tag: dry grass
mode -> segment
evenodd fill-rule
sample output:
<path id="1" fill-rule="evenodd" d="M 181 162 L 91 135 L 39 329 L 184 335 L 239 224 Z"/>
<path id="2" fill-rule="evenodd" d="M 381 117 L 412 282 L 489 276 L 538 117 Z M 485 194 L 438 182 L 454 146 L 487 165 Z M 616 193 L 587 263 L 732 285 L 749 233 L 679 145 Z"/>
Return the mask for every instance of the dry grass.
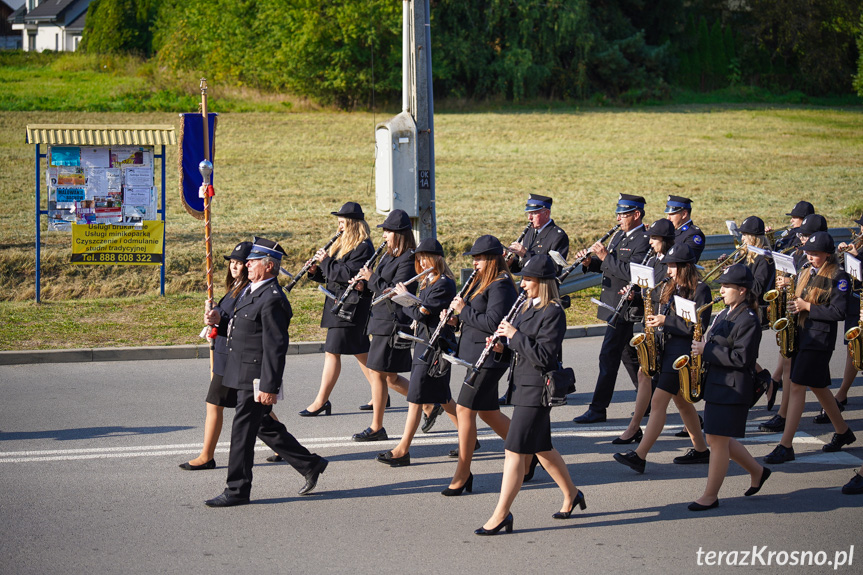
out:
<path id="1" fill-rule="evenodd" d="M 787 212 L 798 199 L 810 199 L 834 227 L 849 224 L 846 209 L 861 209 L 863 118 L 858 110 L 691 107 L 622 111 L 439 114 L 435 119 L 438 234 L 448 254 L 461 254 L 481 233 L 492 233 L 509 242 L 524 227 L 523 202 L 530 191 L 555 197 L 554 219 L 569 232 L 573 250 L 592 241 L 613 225 L 613 208 L 618 192 L 639 193 L 648 197 L 648 221 L 660 217 L 667 193 L 690 196 L 695 202 L 695 220 L 708 233 L 724 233 L 724 219 L 757 214 L 774 226 L 784 226 Z M 0 117 L 0 188 L 6 200 L 0 207 L 0 285 L 7 301 L 0 306 L 4 316 L 15 313 L 16 322 L 4 321 L 0 334 L 0 349 L 195 342 L 204 287 L 202 225 L 183 211 L 175 184 L 175 150 L 168 150 L 168 276 L 166 301 L 151 295 L 158 292 L 158 268 L 85 267 L 69 265 L 69 234 L 43 233 L 43 307 L 28 303 L 34 296 L 33 147 L 23 144 L 26 123 L 166 124 L 177 120 L 172 114 L 88 114 L 1 112 Z M 373 212 L 374 123 L 387 119 L 385 115 L 307 112 L 223 114 L 217 138 L 213 231 L 216 254 L 226 253 L 239 240 L 255 234 L 280 240 L 290 254 L 285 266 L 298 269 L 304 259 L 332 235 L 334 221 L 328 214 L 349 199 L 361 202 L 373 227 L 384 218 Z M 319 339 L 320 297 L 311 285 L 292 293 L 296 315 L 291 334 L 295 340 Z M 118 306 L 119 325 L 141 325 L 141 314 L 158 328 L 140 327 L 134 336 L 119 333 L 87 297 Z M 87 335 L 58 340 L 45 334 L 76 314 L 80 323 L 89 316 Z M 569 323 L 588 323 L 593 312 L 587 303 L 577 302 Z M 467 259 L 459 255 L 450 258 L 452 267 L 467 267 Z M 68 310 L 45 315 L 41 308 Z M 172 332 L 171 325 L 183 325 L 182 333 Z"/>

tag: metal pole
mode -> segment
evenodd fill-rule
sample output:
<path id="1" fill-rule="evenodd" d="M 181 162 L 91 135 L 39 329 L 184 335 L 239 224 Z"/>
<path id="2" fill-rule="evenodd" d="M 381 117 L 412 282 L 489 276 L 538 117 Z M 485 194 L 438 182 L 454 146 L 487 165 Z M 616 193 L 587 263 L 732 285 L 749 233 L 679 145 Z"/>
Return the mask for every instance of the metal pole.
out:
<path id="1" fill-rule="evenodd" d="M 403 71 L 403 83 L 402 106 L 402 111 L 407 112 L 410 108 L 410 88 L 411 84 L 410 67 L 410 37 L 409 33 L 410 25 L 410 4 L 411 0 L 404 0 L 403 5 L 403 61 L 402 65 Z"/>
<path id="2" fill-rule="evenodd" d="M 166 168 L 165 163 L 166 158 L 165 151 L 165 144 L 162 145 L 161 160 L 161 185 L 162 189 L 161 198 L 161 209 L 163 225 L 163 244 L 162 260 L 160 278 L 160 295 L 164 296 L 165 294 L 166 245 L 166 201 L 165 194 L 166 190 L 165 173 Z"/>
<path id="3" fill-rule="evenodd" d="M 436 221 L 434 201 L 434 191 L 433 116 L 430 41 L 430 17 L 428 0 L 415 0 L 411 3 L 413 8 L 412 29 L 413 48 L 412 69 L 414 108 L 411 112 L 415 121 L 417 132 L 417 164 L 419 217 L 416 223 L 416 228 L 420 240 L 436 237 Z"/>
<path id="4" fill-rule="evenodd" d="M 41 218 L 41 198 L 40 189 L 41 185 L 40 178 L 40 144 L 35 144 L 35 224 L 36 238 L 35 242 L 36 252 L 35 283 L 35 296 L 37 304 L 41 302 L 41 232 L 40 228 Z"/>

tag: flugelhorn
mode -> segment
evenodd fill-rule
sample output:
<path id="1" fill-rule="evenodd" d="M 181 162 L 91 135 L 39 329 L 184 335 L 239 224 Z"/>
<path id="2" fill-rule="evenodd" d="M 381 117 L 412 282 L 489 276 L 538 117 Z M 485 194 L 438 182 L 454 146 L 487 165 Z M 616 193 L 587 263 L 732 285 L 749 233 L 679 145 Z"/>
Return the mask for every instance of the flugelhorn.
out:
<path id="1" fill-rule="evenodd" d="M 745 244 L 741 244 L 729 255 L 721 256 L 714 267 L 703 276 L 702 281 L 706 283 L 712 280 L 712 276 L 718 272 L 729 266 L 739 262 L 747 253 L 747 247 Z"/>
<path id="2" fill-rule="evenodd" d="M 313 257 L 308 260 L 300 271 L 292 277 L 291 281 L 284 287 L 285 291 L 290 292 L 295 286 L 306 274 L 311 267 L 317 263 Z M 326 244 L 322 249 L 328 250 L 343 233 L 340 229 Z"/>
<path id="3" fill-rule="evenodd" d="M 394 288 L 388 290 L 373 300 L 371 304 L 373 306 L 387 300 L 391 299 L 396 295 Z M 426 268 L 418 274 L 407 280 L 402 283 L 406 286 L 419 280 L 434 270 L 434 268 Z"/>

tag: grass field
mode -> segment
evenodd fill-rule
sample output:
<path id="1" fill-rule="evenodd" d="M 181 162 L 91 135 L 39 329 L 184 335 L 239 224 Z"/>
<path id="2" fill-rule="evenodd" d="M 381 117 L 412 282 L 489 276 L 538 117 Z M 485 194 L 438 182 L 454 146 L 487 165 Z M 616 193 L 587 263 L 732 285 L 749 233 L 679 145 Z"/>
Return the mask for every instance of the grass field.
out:
<path id="1" fill-rule="evenodd" d="M 589 244 L 614 224 L 613 206 L 620 191 L 647 196 L 647 222 L 661 217 L 667 193 L 684 195 L 694 199 L 694 219 L 708 234 L 725 232 L 724 221 L 756 214 L 778 228 L 788 223 L 785 215 L 798 199 L 810 199 L 833 227 L 851 225 L 849 214 L 863 210 L 863 116 L 860 108 L 824 109 L 710 105 L 632 110 L 564 110 L 485 113 L 439 113 L 435 118 L 436 177 L 438 234 L 454 269 L 469 265 L 462 254 L 479 234 L 492 233 L 509 242 L 524 228 L 523 202 L 530 191 L 554 196 L 553 218 L 570 234 L 572 251 Z M 34 198 L 33 148 L 23 143 L 27 123 L 167 124 L 177 121 L 173 113 L 0 112 L 0 239 L 1 349 L 23 349 L 197 343 L 204 294 L 202 225 L 183 211 L 176 188 L 176 150 L 168 151 L 167 298 L 158 298 L 158 269 L 70 265 L 70 234 L 43 232 L 42 305 L 34 304 Z M 289 253 L 286 268 L 295 268 L 332 235 L 335 221 L 328 213 L 349 199 L 361 202 L 373 227 L 384 218 L 373 212 L 374 125 L 388 116 L 381 113 L 294 112 L 222 114 L 217 139 L 213 229 L 216 254 L 226 253 L 238 241 L 255 234 L 279 240 Z M 318 326 L 321 297 L 312 285 L 295 288 L 291 298 L 296 312 L 291 335 L 295 341 L 323 338 Z M 594 311 L 583 295 L 569 312 L 569 324 L 591 323 Z M 225 274 L 218 256 L 217 278 Z"/>

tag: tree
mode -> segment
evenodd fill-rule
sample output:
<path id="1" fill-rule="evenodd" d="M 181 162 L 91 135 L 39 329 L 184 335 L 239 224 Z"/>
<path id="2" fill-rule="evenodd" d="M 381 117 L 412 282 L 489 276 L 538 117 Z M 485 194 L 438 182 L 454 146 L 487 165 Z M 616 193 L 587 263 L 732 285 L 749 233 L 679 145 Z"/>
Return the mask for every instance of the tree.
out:
<path id="1" fill-rule="evenodd" d="M 84 52 L 110 54 L 127 53 L 148 56 L 152 53 L 152 26 L 161 0 L 92 0 L 88 8 L 85 26 L 79 48 Z"/>

